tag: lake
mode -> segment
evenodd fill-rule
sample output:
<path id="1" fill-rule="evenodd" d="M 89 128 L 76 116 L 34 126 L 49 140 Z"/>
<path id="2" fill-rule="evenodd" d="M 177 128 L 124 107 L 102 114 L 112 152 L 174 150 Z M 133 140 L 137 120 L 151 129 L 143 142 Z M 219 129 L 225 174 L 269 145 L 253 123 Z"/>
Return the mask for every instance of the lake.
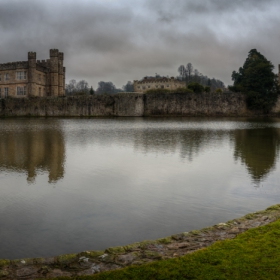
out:
<path id="1" fill-rule="evenodd" d="M 280 203 L 280 168 L 279 164 L 280 130 L 280 119 L 212 118 L 100 118 L 93 119 L 24 118 L 0 119 L 0 258 L 45 257 L 68 253 L 75 253 L 87 250 L 98 250 L 145 240 L 155 239 L 212 225 L 242 216 L 248 213 L 264 209 L 271 205 Z"/>

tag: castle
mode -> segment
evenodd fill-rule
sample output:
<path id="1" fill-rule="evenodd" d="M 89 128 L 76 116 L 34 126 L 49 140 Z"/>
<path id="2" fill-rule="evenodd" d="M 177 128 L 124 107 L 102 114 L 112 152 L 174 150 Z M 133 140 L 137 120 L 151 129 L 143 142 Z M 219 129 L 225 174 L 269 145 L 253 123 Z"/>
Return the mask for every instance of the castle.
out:
<path id="1" fill-rule="evenodd" d="M 28 52 L 28 61 L 22 61 L 0 64 L 0 98 L 4 98 L 9 96 L 16 97 L 39 96 L 61 96 L 65 95 L 65 67 L 63 67 L 64 54 L 57 49 L 50 49 L 50 59 L 44 60 L 36 60 L 36 52 Z"/>
<path id="2" fill-rule="evenodd" d="M 186 83 L 183 81 L 174 78 L 174 77 L 169 78 L 167 77 L 162 77 L 158 76 L 154 77 L 143 77 L 145 78 L 139 81 L 134 79 L 134 92 L 141 92 L 143 93 L 151 89 L 165 89 L 174 90 L 178 88 L 186 87 Z"/>

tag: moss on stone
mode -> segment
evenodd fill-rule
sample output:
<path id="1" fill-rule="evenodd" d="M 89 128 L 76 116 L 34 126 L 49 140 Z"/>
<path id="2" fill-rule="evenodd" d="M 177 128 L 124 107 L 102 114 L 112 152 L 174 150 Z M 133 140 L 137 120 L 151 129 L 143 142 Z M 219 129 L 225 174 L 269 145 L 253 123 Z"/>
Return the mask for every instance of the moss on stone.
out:
<path id="1" fill-rule="evenodd" d="M 159 252 L 153 251 L 145 251 L 144 255 L 146 255 L 144 256 L 150 259 L 161 259 L 162 257 L 162 256 Z"/>
<path id="2" fill-rule="evenodd" d="M 7 277 L 9 274 L 9 272 L 4 270 L 0 270 L 0 278 L 5 277 Z"/>
<path id="3" fill-rule="evenodd" d="M 120 254 L 125 253 L 125 251 L 124 247 L 120 246 L 118 247 L 111 247 L 106 249 L 105 252 L 105 253 L 114 254 Z"/>
<path id="4" fill-rule="evenodd" d="M 45 259 L 43 258 L 34 258 L 33 260 L 33 264 L 41 264 L 45 263 Z"/>
<path id="5" fill-rule="evenodd" d="M 193 230 L 188 233 L 194 235 L 198 235 L 202 232 L 199 230 Z"/>
<path id="6" fill-rule="evenodd" d="M 22 259 L 16 259 L 11 261 L 12 264 L 17 266 L 28 265 L 32 265 L 33 263 L 33 259 L 31 258 L 26 258 Z"/>
<path id="7" fill-rule="evenodd" d="M 64 254 L 66 255 L 61 255 L 55 258 L 55 263 L 62 264 L 68 264 L 76 260 L 77 260 L 77 254 Z"/>
<path id="8" fill-rule="evenodd" d="M 269 211 L 280 210 L 280 204 L 276 204 L 276 205 L 271 206 L 266 209 L 266 211 Z"/>
<path id="9" fill-rule="evenodd" d="M 162 238 L 157 240 L 157 243 L 164 244 L 168 244 L 172 242 L 172 237 L 165 237 L 167 238 Z"/>
<path id="10" fill-rule="evenodd" d="M 79 254 L 79 257 L 84 256 L 92 258 L 96 258 L 104 254 L 106 252 L 104 251 L 87 251 L 85 252 L 81 252 L 83 253 Z"/>
<path id="11" fill-rule="evenodd" d="M 244 216 L 245 219 L 250 220 L 255 218 L 257 216 L 253 213 L 249 214 L 248 214 Z"/>
<path id="12" fill-rule="evenodd" d="M 142 249 L 146 249 L 149 245 L 153 245 L 157 243 L 156 241 L 146 240 L 141 242 L 140 241 L 140 246 L 138 246 Z"/>
<path id="13" fill-rule="evenodd" d="M 206 232 L 213 231 L 215 229 L 212 225 L 211 227 L 207 227 L 200 230 L 202 232 Z"/>
<path id="14" fill-rule="evenodd" d="M 0 259 L 0 268 L 6 266 L 8 266 L 10 264 L 10 260 L 4 259 Z"/>
<path id="15" fill-rule="evenodd" d="M 126 250 L 124 251 L 132 251 L 138 248 L 140 248 L 140 243 L 138 242 L 125 246 L 122 247 Z"/>

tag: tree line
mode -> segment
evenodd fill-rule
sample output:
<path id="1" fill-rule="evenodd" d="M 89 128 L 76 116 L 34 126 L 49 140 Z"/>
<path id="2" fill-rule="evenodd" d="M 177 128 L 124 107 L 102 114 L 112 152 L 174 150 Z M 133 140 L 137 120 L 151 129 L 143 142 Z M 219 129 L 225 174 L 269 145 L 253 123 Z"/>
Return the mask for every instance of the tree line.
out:
<path id="1" fill-rule="evenodd" d="M 90 88 L 87 81 L 83 80 L 77 82 L 74 78 L 66 85 L 66 95 L 79 95 L 102 94 L 114 94 L 122 92 L 134 92 L 133 82 L 129 81 L 124 85 L 120 88 L 116 87 L 113 82 L 109 81 L 110 82 L 100 81 L 96 90 L 93 89 L 92 86 Z M 179 74 L 177 77 L 177 79 L 186 81 L 186 87 L 190 86 L 191 88 L 193 83 L 199 84 L 205 87 L 209 87 L 211 89 L 208 91 L 214 91 L 218 89 L 224 89 L 225 87 L 223 82 L 217 79 L 213 78 L 211 79 L 206 76 L 202 75 L 196 68 L 195 70 L 190 62 L 186 66 L 182 65 L 178 68 Z M 157 74 L 156 73 L 156 78 L 163 77 Z M 154 78 L 153 76 L 149 78 Z"/>
<path id="2" fill-rule="evenodd" d="M 279 80 L 278 75 L 273 72 L 274 66 L 260 53 L 255 49 L 250 50 L 247 58 L 244 63 L 243 67 L 240 67 L 238 71 L 233 71 L 232 75 L 233 85 L 228 87 L 228 90 L 235 92 L 242 92 L 246 97 L 247 105 L 249 109 L 265 113 L 269 113 L 276 103 L 280 94 Z M 218 92 L 222 92 L 225 90 L 225 86 L 223 82 L 214 78 L 211 79 L 199 72 L 191 63 L 187 63 L 186 66 L 180 65 L 178 69 L 179 74 L 178 79 L 186 82 L 186 90 L 190 90 L 194 92 L 199 92 L 203 91 L 208 92 L 213 91 Z M 132 81 L 128 81 L 121 89 L 116 87 L 112 82 L 108 82 L 100 81 L 96 90 L 94 91 L 91 85 L 91 88 L 86 80 L 77 81 L 72 78 L 66 86 L 66 95 L 108 94 L 114 94 L 120 92 L 133 92 L 134 90 Z M 161 77 L 156 74 L 156 78 Z"/>
<path id="3" fill-rule="evenodd" d="M 122 88 L 122 89 L 116 87 L 112 82 L 108 82 L 100 81 L 96 90 L 94 90 L 92 86 L 90 88 L 87 81 L 83 80 L 78 81 L 78 83 L 75 79 L 71 79 L 68 84 L 65 85 L 65 92 L 67 96 L 87 95 L 100 94 L 113 94 L 121 92 L 133 92 L 134 90 L 133 83 L 129 80 Z"/>
<path id="4" fill-rule="evenodd" d="M 192 83 L 197 83 L 205 87 L 210 87 L 211 92 L 212 91 L 216 91 L 218 89 L 224 90 L 225 86 L 223 82 L 217 79 L 213 78 L 211 79 L 201 73 L 196 69 L 195 70 L 192 64 L 193 63 L 187 63 L 186 66 L 182 65 L 180 65 L 178 69 L 179 75 L 177 78 L 181 80 L 186 82 L 186 86 L 187 86 Z"/>

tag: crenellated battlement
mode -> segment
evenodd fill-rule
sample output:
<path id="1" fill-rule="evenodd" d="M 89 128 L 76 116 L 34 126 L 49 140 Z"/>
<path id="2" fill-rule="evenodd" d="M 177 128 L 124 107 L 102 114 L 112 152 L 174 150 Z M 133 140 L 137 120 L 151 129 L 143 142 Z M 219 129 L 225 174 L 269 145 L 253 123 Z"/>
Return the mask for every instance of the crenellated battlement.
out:
<path id="1" fill-rule="evenodd" d="M 134 80 L 134 83 L 143 84 L 158 83 L 175 82 L 183 82 L 179 80 L 174 78 L 174 77 L 169 78 L 167 77 L 144 77 L 143 79 L 139 81 L 140 80 Z"/>
<path id="2" fill-rule="evenodd" d="M 36 52 L 28 52 L 28 60 L 32 59 L 36 59 Z"/>
<path id="3" fill-rule="evenodd" d="M 58 57 L 59 60 L 64 60 L 64 56 L 63 52 L 59 52 Z"/>
<path id="4" fill-rule="evenodd" d="M 43 67 L 48 67 L 49 63 L 48 60 L 37 60 L 37 63 L 36 64 Z"/>
<path id="5" fill-rule="evenodd" d="M 0 89 L 5 85 L 5 93 L 4 98 L 8 96 L 16 97 L 37 96 L 61 96 L 65 95 L 65 67 L 63 67 L 64 54 L 57 49 L 50 49 L 50 58 L 42 60 L 36 60 L 36 52 L 28 52 L 28 61 L 19 61 L 0 64 Z M 3 95 L 0 90 L 0 98 L 3 98 Z M 23 89 L 23 84 L 25 85 Z"/>
<path id="6" fill-rule="evenodd" d="M 59 50 L 57 49 L 50 49 L 50 55 L 51 59 L 53 57 L 58 57 L 59 55 Z"/>
<path id="7" fill-rule="evenodd" d="M 46 73 L 50 72 L 49 71 L 48 68 L 41 64 L 37 63 L 36 66 L 36 70 Z"/>
<path id="8" fill-rule="evenodd" d="M 178 88 L 185 87 L 185 82 L 174 78 L 174 77 L 168 78 L 170 77 L 163 77 L 156 75 L 158 76 L 152 77 L 145 77 L 141 80 L 134 80 L 134 91 L 137 92 L 146 92 L 147 90 L 156 89 L 163 89 L 174 90 Z"/>
<path id="9" fill-rule="evenodd" d="M 2 64 L 0 64 L 0 70 L 10 70 L 23 69 L 27 69 L 28 67 L 28 61 L 19 61 L 15 62 L 11 62 Z"/>

